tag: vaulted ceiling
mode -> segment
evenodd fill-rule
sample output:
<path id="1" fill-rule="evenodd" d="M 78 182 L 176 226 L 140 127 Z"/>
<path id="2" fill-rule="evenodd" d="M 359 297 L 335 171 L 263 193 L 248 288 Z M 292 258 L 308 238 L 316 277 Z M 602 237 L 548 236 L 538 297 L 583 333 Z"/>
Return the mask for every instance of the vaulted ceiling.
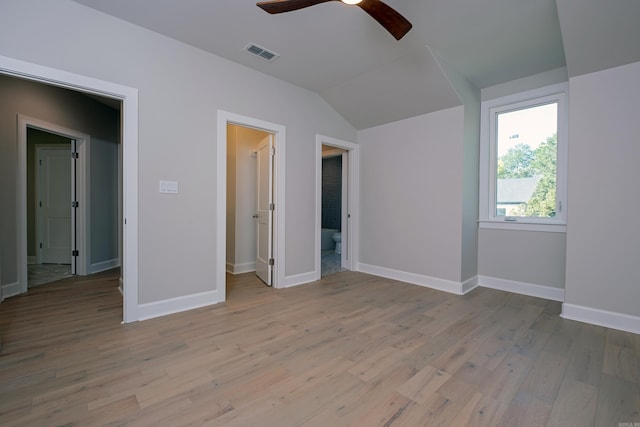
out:
<path id="1" fill-rule="evenodd" d="M 566 66 L 569 76 L 576 76 L 640 60 L 640 0 L 385 0 L 414 25 L 403 39 L 397 41 L 360 8 L 333 1 L 289 13 L 271 15 L 258 8 L 252 0 L 74 0 L 77 2 L 318 93 L 358 130 L 446 108 L 460 104 L 443 69 L 454 69 L 479 89 Z M 248 43 L 255 43 L 281 55 L 274 62 L 268 62 L 242 51 Z"/>

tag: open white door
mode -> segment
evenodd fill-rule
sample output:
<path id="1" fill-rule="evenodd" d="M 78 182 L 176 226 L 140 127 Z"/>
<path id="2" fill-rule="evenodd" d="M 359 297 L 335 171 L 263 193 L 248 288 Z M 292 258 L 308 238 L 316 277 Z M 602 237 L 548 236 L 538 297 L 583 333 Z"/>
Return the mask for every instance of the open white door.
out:
<path id="1" fill-rule="evenodd" d="M 40 259 L 42 263 L 71 264 L 72 258 L 72 208 L 71 204 L 72 196 L 72 169 L 70 165 L 70 150 L 66 149 L 39 149 L 39 197 L 38 204 L 40 227 L 40 239 L 39 243 Z"/>
<path id="2" fill-rule="evenodd" d="M 273 171 L 274 157 L 275 153 L 274 148 L 273 135 L 269 135 L 257 145 L 256 168 L 256 175 L 257 179 L 256 188 L 256 211 L 254 215 L 256 222 L 257 256 L 256 257 L 256 274 L 263 282 L 272 287 L 272 277 L 274 260 L 273 255 L 273 215 L 275 207 L 273 203 Z"/>

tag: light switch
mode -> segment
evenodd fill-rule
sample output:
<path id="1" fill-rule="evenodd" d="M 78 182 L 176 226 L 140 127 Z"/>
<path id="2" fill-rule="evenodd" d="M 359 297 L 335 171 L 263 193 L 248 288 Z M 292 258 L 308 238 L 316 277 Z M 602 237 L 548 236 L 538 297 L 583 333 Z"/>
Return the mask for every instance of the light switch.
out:
<path id="1" fill-rule="evenodd" d="M 159 192 L 162 193 L 177 194 L 178 192 L 178 182 L 176 181 L 172 181 L 160 180 L 159 187 Z"/>

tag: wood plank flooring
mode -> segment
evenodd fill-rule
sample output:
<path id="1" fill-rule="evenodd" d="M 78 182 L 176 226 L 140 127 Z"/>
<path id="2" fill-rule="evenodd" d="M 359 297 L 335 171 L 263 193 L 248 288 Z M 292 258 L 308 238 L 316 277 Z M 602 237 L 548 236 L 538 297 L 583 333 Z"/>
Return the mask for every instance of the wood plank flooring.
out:
<path id="1" fill-rule="evenodd" d="M 121 300 L 117 287 L 117 271 L 87 277 L 67 279 L 42 286 L 0 304 L 0 331 L 3 345 L 0 355 L 0 425 L 7 426 L 151 426 L 439 426 L 616 426 L 640 423 L 640 336 L 559 318 L 560 303 L 482 288 L 463 297 L 354 272 L 341 272 L 315 283 L 282 290 L 267 288 L 251 274 L 228 277 L 227 303 L 123 326 Z"/>

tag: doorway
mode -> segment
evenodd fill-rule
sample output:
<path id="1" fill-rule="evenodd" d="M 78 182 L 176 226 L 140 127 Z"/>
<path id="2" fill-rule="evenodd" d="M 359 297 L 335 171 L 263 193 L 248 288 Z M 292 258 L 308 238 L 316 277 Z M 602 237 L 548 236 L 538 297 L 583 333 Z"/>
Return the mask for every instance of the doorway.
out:
<path id="1" fill-rule="evenodd" d="M 39 65 L 0 56 L 0 74 L 33 81 L 54 87 L 62 87 L 86 94 L 96 95 L 120 102 L 121 108 L 121 132 L 122 196 L 119 208 L 122 226 L 118 233 L 122 238 L 122 246 L 121 286 L 123 293 L 123 319 L 125 323 L 137 321 L 139 317 L 138 294 L 138 177 L 138 94 L 137 89 Z M 17 234 L 15 256 L 17 271 L 17 281 L 9 287 L 10 293 L 3 292 L 4 297 L 26 292 L 27 288 L 27 244 L 26 221 L 27 210 L 26 201 L 26 170 L 21 168 L 26 162 L 26 143 L 18 144 L 17 155 L 18 161 L 16 223 Z M 26 126 L 19 126 L 19 139 L 26 141 Z"/>
<path id="2" fill-rule="evenodd" d="M 18 145 L 23 156 L 18 165 L 18 174 L 21 178 L 20 188 L 25 188 L 19 194 L 21 211 L 24 215 L 19 231 L 24 247 L 24 255 L 20 261 L 19 268 L 24 271 L 21 283 L 21 292 L 26 292 L 30 284 L 28 266 L 35 264 L 69 264 L 70 274 L 89 275 L 90 254 L 88 210 L 88 200 L 89 136 L 81 132 L 21 114 L 18 117 Z M 52 184 L 46 181 L 52 179 L 63 180 L 55 191 L 54 205 L 43 200 L 41 192 Z M 46 160 L 40 157 L 46 153 L 52 162 L 48 164 Z M 30 192 L 29 181 L 33 181 L 33 187 Z M 42 172 L 52 176 L 43 177 Z M 50 215 L 46 220 L 42 215 Z M 69 257 L 63 256 L 66 250 Z M 56 234 L 47 236 L 51 231 Z M 59 178 L 62 173 L 66 178 Z M 47 274 L 46 268 L 42 273 Z"/>
<path id="3" fill-rule="evenodd" d="M 359 152 L 356 144 L 317 134 L 316 141 L 316 253 L 315 271 L 316 281 L 325 275 L 341 271 L 356 269 L 357 251 L 357 233 L 358 229 L 357 220 L 358 180 Z"/>
<path id="4" fill-rule="evenodd" d="M 349 196 L 348 179 L 348 151 L 343 149 L 322 144 L 321 189 L 321 273 L 322 277 L 346 270 L 348 247 L 350 243 L 347 238 L 348 232 L 348 200 Z M 344 242 L 342 236 L 344 232 L 345 237 Z"/>
<path id="5" fill-rule="evenodd" d="M 218 114 L 217 155 L 217 202 L 216 229 L 229 231 L 228 226 L 231 225 L 237 229 L 236 224 L 232 224 L 233 219 L 228 215 L 227 206 L 229 202 L 229 197 L 233 197 L 237 192 L 229 191 L 227 183 L 229 157 L 227 148 L 229 137 L 228 129 L 231 125 L 262 132 L 270 137 L 275 148 L 272 155 L 273 169 L 273 186 L 271 190 L 273 205 L 270 209 L 272 217 L 272 261 L 266 260 L 270 265 L 271 285 L 275 288 L 284 287 L 285 259 L 284 231 L 285 217 L 285 193 L 284 189 L 286 141 L 286 130 L 284 126 L 219 110 Z M 227 250 L 229 233 L 226 238 L 216 238 L 216 284 L 220 294 L 219 301 L 226 301 Z M 250 218 L 251 228 L 255 227 L 256 218 Z M 240 266 L 251 271 L 252 265 Z M 257 236 L 256 238 L 256 252 L 257 250 Z"/>
<path id="6" fill-rule="evenodd" d="M 271 132 L 228 123 L 227 128 L 227 186 L 226 271 L 231 274 L 253 272 L 266 284 L 271 286 L 273 282 L 273 267 L 270 262 L 273 258 L 273 216 L 275 204 L 273 200 L 274 155 L 275 151 L 274 136 Z"/>

